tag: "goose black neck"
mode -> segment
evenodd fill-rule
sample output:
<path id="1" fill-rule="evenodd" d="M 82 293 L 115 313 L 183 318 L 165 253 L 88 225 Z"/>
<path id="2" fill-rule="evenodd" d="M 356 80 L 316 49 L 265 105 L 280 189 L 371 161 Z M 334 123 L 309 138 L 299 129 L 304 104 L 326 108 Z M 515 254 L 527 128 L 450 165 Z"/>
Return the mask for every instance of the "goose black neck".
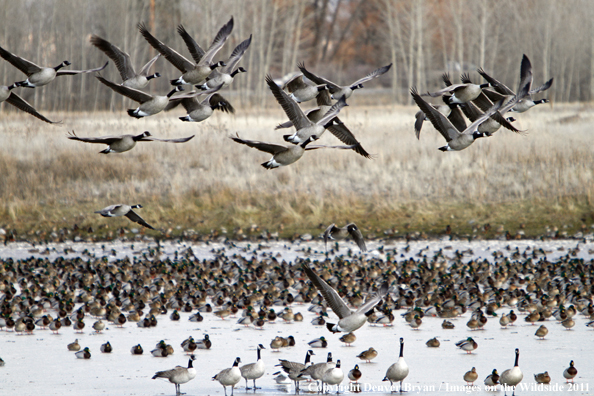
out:
<path id="1" fill-rule="evenodd" d="M 517 367 L 519 366 L 519 350 L 516 350 L 516 353 L 515 362 L 514 366 Z"/>
<path id="2" fill-rule="evenodd" d="M 259 348 L 258 346 L 257 351 L 257 360 L 260 360 L 261 358 L 260 346 Z"/>
<path id="3" fill-rule="evenodd" d="M 148 80 L 150 80 L 154 78 L 160 77 L 160 74 L 159 73 L 155 73 L 155 74 L 150 75 L 145 78 Z"/>
<path id="4" fill-rule="evenodd" d="M 241 70 L 237 69 L 230 74 L 230 75 L 233 79 L 235 76 L 236 75 L 240 72 L 240 71 Z"/>
<path id="5" fill-rule="evenodd" d="M 177 86 L 176 87 L 176 88 L 172 90 L 172 91 L 167 94 L 167 97 L 170 98 L 171 98 L 171 96 L 179 90 Z"/>
<path id="6" fill-rule="evenodd" d="M 145 138 L 145 134 L 143 133 L 138 135 L 137 135 L 133 137 L 134 142 L 135 141 L 138 141 L 142 139 L 144 136 Z"/>
<path id="7" fill-rule="evenodd" d="M 305 365 L 307 365 L 310 361 L 310 354 L 309 351 L 306 355 L 305 361 Z"/>
<path id="8" fill-rule="evenodd" d="M 192 359 L 189 359 L 188 368 L 193 368 L 193 364 Z"/>
<path id="9" fill-rule="evenodd" d="M 234 362 L 233 367 L 237 367 L 239 363 L 240 362 L 236 359 Z"/>
<path id="10" fill-rule="evenodd" d="M 403 357 L 404 342 L 402 341 L 401 340 L 400 347 L 400 355 L 398 356 Z"/>
<path id="11" fill-rule="evenodd" d="M 55 71 L 57 71 L 62 68 L 66 66 L 64 63 L 62 63 L 60 64 L 55 67 L 54 68 Z"/>
<path id="12" fill-rule="evenodd" d="M 302 143 L 301 143 L 300 147 L 304 149 L 306 148 L 306 147 L 312 140 L 313 139 L 309 138 L 306 140 Z"/>

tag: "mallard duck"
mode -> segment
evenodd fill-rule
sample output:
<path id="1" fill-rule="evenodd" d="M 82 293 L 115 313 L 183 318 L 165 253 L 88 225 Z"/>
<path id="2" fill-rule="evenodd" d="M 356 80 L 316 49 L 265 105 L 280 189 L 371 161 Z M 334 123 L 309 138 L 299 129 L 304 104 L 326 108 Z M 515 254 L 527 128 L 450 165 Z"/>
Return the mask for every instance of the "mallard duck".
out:
<path id="1" fill-rule="evenodd" d="M 563 375 L 566 380 L 566 384 L 570 379 L 573 384 L 574 380 L 574 378 L 577 374 L 577 370 L 574 366 L 574 360 L 570 361 L 570 366 L 566 369 L 564 370 Z"/>
<path id="2" fill-rule="evenodd" d="M 322 336 L 323 337 L 317 338 L 309 342 L 308 343 L 310 347 L 315 348 L 326 348 L 328 344 L 326 339 Z"/>
<path id="3" fill-rule="evenodd" d="M 90 348 L 86 347 L 81 351 L 79 351 L 75 353 L 76 357 L 79 359 L 89 359 L 91 358 L 91 354 L 89 349 Z"/>
<path id="4" fill-rule="evenodd" d="M 80 344 L 78 343 L 78 339 L 75 339 L 75 341 L 67 345 L 68 350 L 71 351 L 79 351 L 81 348 Z"/>
<path id="5" fill-rule="evenodd" d="M 82 319 L 78 319 L 73 325 L 74 330 L 79 333 L 82 333 L 85 326 L 85 324 Z"/>
<path id="6" fill-rule="evenodd" d="M 472 337 L 468 337 L 466 340 L 462 340 L 456 343 L 456 346 L 463 350 L 467 352 L 467 354 L 471 354 L 473 350 L 474 350 L 478 348 L 478 344 L 474 341 Z"/>
<path id="7" fill-rule="evenodd" d="M 525 321 L 532 324 L 533 326 L 540 318 L 540 313 L 536 310 L 532 312 L 525 317 Z"/>
<path id="8" fill-rule="evenodd" d="M 103 353 L 111 353 L 112 351 L 112 347 L 109 341 L 100 346 L 100 351 Z"/>
<path id="9" fill-rule="evenodd" d="M 454 329 L 455 327 L 455 326 L 451 321 L 445 320 L 444 320 L 441 325 L 443 329 Z"/>
<path id="10" fill-rule="evenodd" d="M 409 372 L 409 368 L 404 359 L 403 354 L 404 343 L 403 338 L 400 338 L 400 355 L 398 361 L 390 366 L 387 371 L 383 381 L 390 381 L 391 387 L 393 386 L 393 382 L 400 382 L 400 391 L 402 391 L 402 382 L 407 376 Z"/>
<path id="11" fill-rule="evenodd" d="M 56 318 L 56 319 L 52 321 L 49 325 L 50 330 L 54 333 L 57 334 L 58 334 L 60 327 L 61 329 L 62 324 L 60 320 L 60 318 Z"/>
<path id="12" fill-rule="evenodd" d="M 199 311 L 189 317 L 189 321 L 194 322 L 202 322 L 203 320 L 203 318 Z"/>
<path id="13" fill-rule="evenodd" d="M 523 378 L 523 374 L 519 366 L 519 349 L 515 348 L 515 361 L 513 369 L 508 369 L 503 372 L 500 377 L 500 382 L 502 385 L 514 387 L 513 391 L 512 396 L 515 394 L 515 388 L 517 384 L 521 382 Z"/>
<path id="14" fill-rule="evenodd" d="M 486 386 L 493 387 L 499 384 L 499 375 L 496 369 L 493 369 L 492 373 L 489 375 L 488 375 L 484 381 L 484 383 Z"/>
<path id="15" fill-rule="evenodd" d="M 340 341 L 346 344 L 346 346 L 351 346 L 352 343 L 355 342 L 356 338 L 356 335 L 352 332 L 345 334 L 339 338 Z"/>
<path id="16" fill-rule="evenodd" d="M 210 349 L 212 345 L 212 343 L 207 334 L 206 333 L 203 340 L 198 340 L 200 341 L 196 342 L 197 346 L 197 349 Z"/>
<path id="17" fill-rule="evenodd" d="M 231 396 L 233 394 L 234 386 L 240 381 L 242 377 L 241 372 L 238 366 L 241 360 L 238 356 L 234 362 L 232 367 L 223 370 L 219 372 L 219 373 L 212 377 L 213 380 L 217 380 L 224 388 L 226 396 L 226 386 L 231 386 L 232 390 Z"/>
<path id="18" fill-rule="evenodd" d="M 176 310 L 174 310 L 170 316 L 170 320 L 175 321 L 179 321 L 180 319 L 180 315 L 178 311 Z"/>
<path id="19" fill-rule="evenodd" d="M 168 347 L 167 349 L 167 345 L 162 339 L 156 346 L 156 348 L 151 351 L 151 354 L 156 357 L 167 357 L 169 354 Z"/>
<path id="20" fill-rule="evenodd" d="M 542 325 L 536 330 L 535 335 L 541 339 L 545 339 L 543 338 L 548 334 L 548 330 L 546 326 Z"/>
<path id="21" fill-rule="evenodd" d="M 573 327 L 574 327 L 575 323 L 575 322 L 572 318 L 568 317 L 568 318 L 564 320 L 561 322 L 562 326 L 569 330 Z"/>
<path id="22" fill-rule="evenodd" d="M 97 333 L 101 333 L 101 331 L 105 329 L 105 324 L 103 321 L 99 320 L 93 324 L 93 328 Z"/>
<path id="23" fill-rule="evenodd" d="M 499 320 L 499 323 L 501 327 L 505 328 L 510 324 L 510 320 L 508 315 L 504 314 L 502 314 Z"/>
<path id="24" fill-rule="evenodd" d="M 245 379 L 246 383 L 246 390 L 249 390 L 248 384 L 248 380 L 253 380 L 254 390 L 258 389 L 256 386 L 256 379 L 260 378 L 264 375 L 265 371 L 265 366 L 263 360 L 261 359 L 261 355 L 260 351 L 265 348 L 261 343 L 257 347 L 257 361 L 254 363 L 247 364 L 240 367 L 241 376 Z"/>
<path id="25" fill-rule="evenodd" d="M 194 355 L 191 355 L 187 367 L 177 366 L 174 368 L 169 370 L 156 372 L 152 379 L 161 378 L 166 378 L 170 382 L 175 384 L 176 395 L 181 395 L 180 385 L 186 383 L 195 378 L 196 374 L 196 370 L 193 367 L 193 360 L 195 359 Z"/>
<path id="26" fill-rule="evenodd" d="M 472 369 L 464 374 L 463 378 L 467 383 L 468 386 L 472 386 L 474 383 L 478 378 L 478 374 L 475 367 L 472 367 Z"/>
<path id="27" fill-rule="evenodd" d="M 357 383 L 359 382 L 357 381 L 361 378 L 362 374 L 360 370 L 358 365 L 355 365 L 354 368 L 349 371 L 348 376 L 349 380 L 354 382 Z"/>
<path id="28" fill-rule="evenodd" d="M 272 350 L 278 352 L 280 348 L 284 347 L 283 346 L 283 340 L 281 337 L 277 336 L 271 341 L 270 346 Z"/>
<path id="29" fill-rule="evenodd" d="M 252 316 L 248 315 L 249 316 L 242 316 L 237 322 L 237 324 L 243 325 L 247 327 L 253 323 L 253 319 Z"/>
<path id="30" fill-rule="evenodd" d="M 290 308 L 287 308 L 282 314 L 282 318 L 285 322 L 289 323 L 293 321 L 295 316 Z"/>
<path id="31" fill-rule="evenodd" d="M 131 350 L 131 354 L 136 355 L 142 355 L 143 353 L 143 349 L 140 344 L 137 345 L 132 347 Z"/>
<path id="32" fill-rule="evenodd" d="M 316 326 L 322 326 L 326 323 L 323 317 L 323 316 L 320 315 L 312 320 L 311 323 Z"/>
<path id="33" fill-rule="evenodd" d="M 466 323 L 467 327 L 471 330 L 475 330 L 478 329 L 480 325 L 478 320 L 474 318 L 472 318 Z"/>
<path id="34" fill-rule="evenodd" d="M 536 383 L 549 384 L 551 380 L 551 379 L 547 371 L 543 372 L 545 373 L 534 374 L 534 380 L 535 378 Z"/>
<path id="35" fill-rule="evenodd" d="M 295 313 L 294 317 L 294 321 L 297 322 L 302 322 L 303 320 L 303 316 L 300 312 L 296 312 L 298 313 Z"/>
<path id="36" fill-rule="evenodd" d="M 516 320 L 517 320 L 517 316 L 513 310 L 510 310 L 510 313 L 508 315 L 510 321 L 510 325 L 513 325 Z"/>
<path id="37" fill-rule="evenodd" d="M 440 347 L 440 341 L 435 337 L 431 339 L 429 339 L 426 343 L 427 347 L 430 347 L 435 348 Z"/>
<path id="38" fill-rule="evenodd" d="M 223 320 L 230 315 L 230 311 L 227 307 L 226 309 L 218 310 L 214 312 L 215 315 Z"/>
<path id="39" fill-rule="evenodd" d="M 181 343 L 181 347 L 183 348 L 184 352 L 192 354 L 197 348 L 197 345 L 195 341 L 191 335 L 189 338 L 185 340 Z"/>
<path id="40" fill-rule="evenodd" d="M 418 316 L 420 315 L 415 315 L 413 319 L 409 324 L 414 330 L 418 330 L 422 323 L 422 319 Z"/>
<path id="41" fill-rule="evenodd" d="M 373 347 L 370 347 L 369 349 L 362 352 L 358 355 L 357 356 L 359 359 L 364 360 L 368 363 L 370 363 L 373 358 L 377 357 L 378 353 Z"/>

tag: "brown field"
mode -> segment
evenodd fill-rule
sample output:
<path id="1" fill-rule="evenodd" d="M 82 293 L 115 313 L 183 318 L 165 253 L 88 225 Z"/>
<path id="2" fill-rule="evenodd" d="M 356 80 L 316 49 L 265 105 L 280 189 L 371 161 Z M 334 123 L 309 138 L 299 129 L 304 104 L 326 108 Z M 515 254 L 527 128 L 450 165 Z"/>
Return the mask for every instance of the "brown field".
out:
<path id="1" fill-rule="evenodd" d="M 463 152 L 439 152 L 445 140 L 426 122 L 419 142 L 413 134 L 414 108 L 392 105 L 365 106 L 366 97 L 346 108 L 341 117 L 375 159 L 369 160 L 345 150 L 318 150 L 309 152 L 293 166 L 267 171 L 259 165 L 271 156 L 231 141 L 227 136 L 237 133 L 244 138 L 282 143 L 282 132 L 272 128 L 285 119 L 279 108 L 247 109 L 237 105 L 234 117 L 218 112 L 204 123 L 183 123 L 176 118 L 184 113 L 178 110 L 136 121 L 123 113 L 47 113 L 48 118 L 65 120 L 62 125 L 52 126 L 20 113 L 3 113 L 0 132 L 0 227 L 39 240 L 47 234 L 40 231 L 94 227 L 91 237 L 105 238 L 121 227 L 138 227 L 126 219 L 104 219 L 92 212 L 113 203 L 141 203 L 140 215 L 173 238 L 189 228 L 203 234 L 226 229 L 229 236 L 259 234 L 265 230 L 287 237 L 308 232 L 315 234 L 330 223 L 357 222 L 367 235 L 394 232 L 396 236 L 416 232 L 440 235 L 449 224 L 455 234 L 495 237 L 505 230 L 514 234 L 522 227 L 527 236 L 538 236 L 557 229 L 570 235 L 594 224 L 594 147 L 591 136 L 592 108 L 587 105 L 544 105 L 518 116 L 517 126 L 528 132 L 521 135 L 499 130 L 493 137 L 481 139 Z M 71 129 L 81 136 L 139 133 L 146 129 L 158 137 L 197 135 L 187 144 L 141 143 L 128 153 L 104 155 L 97 153 L 105 147 L 65 139 Z M 340 144 L 328 132 L 319 140 L 320 144 Z M 161 233 L 147 230 L 146 234 L 157 236 Z M 489 222 L 491 231 L 482 230 Z"/>

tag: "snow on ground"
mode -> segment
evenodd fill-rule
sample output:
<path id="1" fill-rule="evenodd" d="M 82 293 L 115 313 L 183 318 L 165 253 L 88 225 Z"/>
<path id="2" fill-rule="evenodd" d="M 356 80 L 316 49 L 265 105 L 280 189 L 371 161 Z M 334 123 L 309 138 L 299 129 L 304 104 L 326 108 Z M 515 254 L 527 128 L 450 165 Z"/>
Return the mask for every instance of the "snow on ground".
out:
<path id="1" fill-rule="evenodd" d="M 18 335 L 13 332 L 0 331 L 0 356 L 6 363 L 0 370 L 0 395 L 175 395 L 174 385 L 162 379 L 151 380 L 154 372 L 187 365 L 188 356 L 183 353 L 180 343 L 189 336 L 200 339 L 207 333 L 214 344 L 210 350 L 196 350 L 197 377 L 180 388 L 189 395 L 224 395 L 222 385 L 210 379 L 221 370 L 231 366 L 235 357 L 240 357 L 243 364 L 256 362 L 256 344 L 262 343 L 267 349 L 261 351 L 267 373 L 256 383 L 263 388 L 255 394 L 273 394 L 294 393 L 293 385 L 279 386 L 273 380 L 279 358 L 303 362 L 309 341 L 324 335 L 330 342 L 327 349 L 315 349 L 314 363 L 324 361 L 328 352 L 341 361 L 345 377 L 341 392 L 349 392 L 346 374 L 357 363 L 363 373 L 360 390 L 369 394 L 387 394 L 389 382 L 381 382 L 388 367 L 398 359 L 400 336 L 405 340 L 404 355 L 411 371 L 403 383 L 408 395 L 466 394 L 479 395 L 503 394 L 500 388 L 495 392 L 486 390 L 482 380 L 495 368 L 501 373 L 514 365 L 514 348 L 520 348 L 519 365 L 524 375 L 521 385 L 526 388 L 516 390 L 517 396 L 563 394 L 587 395 L 594 392 L 594 331 L 585 326 L 586 319 L 579 314 L 573 330 L 566 330 L 552 319 L 544 323 L 550 331 L 544 341 L 534 336 L 537 326 L 526 324 L 521 314 L 515 326 L 501 329 L 497 319 L 491 317 L 484 330 L 471 331 L 465 326 L 470 314 L 451 320 L 457 328 L 443 331 L 440 318 L 424 318 L 420 330 L 412 330 L 399 315 L 402 311 L 394 311 L 396 318 L 393 327 L 373 327 L 367 324 L 356 332 L 357 340 L 350 348 L 338 341 L 341 334 L 332 334 L 324 327 L 310 324 L 315 315 L 307 311 L 308 305 L 293 305 L 293 311 L 304 314 L 304 322 L 288 324 L 279 319 L 275 324 L 266 324 L 262 330 L 237 325 L 237 318 L 220 319 L 211 314 L 203 314 L 205 320 L 199 323 L 189 322 L 189 313 L 182 313 L 179 322 L 169 320 L 169 314 L 158 316 L 159 324 L 153 328 L 140 328 L 129 322 L 121 329 L 109 324 L 102 334 L 93 333 L 92 325 L 95 319 L 85 318 L 86 327 L 81 335 L 70 328 L 62 328 L 57 336 L 49 330 L 36 329 L 33 335 Z M 576 247 L 577 241 L 449 242 L 412 242 L 405 256 L 415 257 L 419 250 L 429 246 L 425 254 L 451 245 L 451 252 L 472 249 L 472 257 L 492 258 L 493 250 L 506 252 L 505 247 L 524 249 L 528 246 L 547 249 L 549 260 L 567 254 L 567 250 Z M 140 243 L 118 243 L 92 244 L 76 243 L 49 245 L 57 251 L 43 256 L 44 247 L 33 253 L 29 244 L 13 244 L 0 249 L 0 257 L 24 258 L 34 255 L 52 259 L 63 254 L 65 247 L 75 250 L 66 257 L 77 257 L 85 248 L 98 255 L 107 254 L 114 248 L 117 257 L 142 253 L 148 245 Z M 265 243 L 288 261 L 303 255 L 307 249 L 323 251 L 323 245 L 318 242 L 296 243 Z M 191 246 L 197 257 L 208 258 L 214 255 L 212 249 L 223 248 L 224 244 L 176 244 L 170 242 L 162 244 L 167 255 Z M 270 349 L 270 342 L 276 335 L 296 337 L 296 346 L 275 352 Z M 175 353 L 165 358 L 155 358 L 149 353 L 161 339 L 174 346 Z M 77 337 L 82 348 L 89 347 L 92 355 L 90 360 L 78 359 L 66 348 Z M 478 342 L 478 349 L 469 355 L 455 347 L 455 343 L 470 336 Z M 565 384 L 562 374 L 570 360 L 574 360 L 578 373 L 573 386 Z M 373 346 L 380 354 L 370 363 L 361 362 L 355 355 Z M 550 387 L 536 387 L 533 374 L 548 371 L 552 379 Z M 473 388 L 466 387 L 462 376 L 474 366 L 480 377 Z M 436 335 L 441 343 L 440 348 L 427 348 L 424 342 Z M 129 348 L 140 343 L 146 352 L 140 356 L 131 355 Z M 113 347 L 112 354 L 100 353 L 99 346 L 109 340 Z M 592 259 L 587 245 L 582 245 L 577 257 Z M 377 244 L 369 243 L 370 255 L 382 256 Z M 384 247 L 384 252 L 394 248 L 403 253 L 404 242 Z M 245 394 L 245 383 L 242 379 L 235 390 L 236 394 Z M 342 253 L 355 245 L 345 242 L 341 244 Z M 314 253 L 309 257 L 323 259 L 323 255 Z M 239 249 L 246 247 L 248 243 L 240 243 Z M 330 312 L 330 322 L 337 318 Z M 273 307 L 279 312 L 283 307 Z"/>

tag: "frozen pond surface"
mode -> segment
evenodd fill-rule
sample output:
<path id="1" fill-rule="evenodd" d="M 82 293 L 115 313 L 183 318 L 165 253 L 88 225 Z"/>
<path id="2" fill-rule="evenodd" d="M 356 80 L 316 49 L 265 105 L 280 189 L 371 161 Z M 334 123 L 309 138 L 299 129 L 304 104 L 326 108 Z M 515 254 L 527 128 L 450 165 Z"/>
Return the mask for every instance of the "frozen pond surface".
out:
<path id="1" fill-rule="evenodd" d="M 210 350 L 195 350 L 197 377 L 180 388 L 189 395 L 224 395 L 223 388 L 210 378 L 221 370 L 231 366 L 236 356 L 242 357 L 242 364 L 256 362 L 256 344 L 261 343 L 268 349 L 261 351 L 267 373 L 256 383 L 263 388 L 255 394 L 294 394 L 293 385 L 279 386 L 273 380 L 279 358 L 302 362 L 310 340 L 322 336 L 328 339 L 328 349 L 315 349 L 314 363 L 324 361 L 328 352 L 341 361 L 345 377 L 343 385 L 348 393 L 346 373 L 357 363 L 363 373 L 361 388 L 366 394 L 386 394 L 385 387 L 390 383 L 381 381 L 388 367 L 398 359 L 399 337 L 405 340 L 404 356 L 411 370 L 404 383 L 408 395 L 464 394 L 483 395 L 504 394 L 500 388 L 495 392 L 485 390 L 483 380 L 495 367 L 500 373 L 514 365 L 514 348 L 520 348 L 520 367 L 525 377 L 515 395 L 590 394 L 594 393 L 594 330 L 585 326 L 586 318 L 578 313 L 575 327 L 569 331 L 553 320 L 544 321 L 550 332 L 544 341 L 534 336 L 537 326 L 526 324 L 521 314 L 515 326 L 501 329 L 497 319 L 490 318 L 483 331 L 470 331 L 466 326 L 470 313 L 451 320 L 457 328 L 443 331 L 440 318 L 424 318 L 420 330 L 413 330 L 395 310 L 394 327 L 373 327 L 367 324 L 356 332 L 357 339 L 350 348 L 338 341 L 341 334 L 332 334 L 324 327 L 311 325 L 314 314 L 307 311 L 308 305 L 293 304 L 293 311 L 304 314 L 304 322 L 287 324 L 280 320 L 264 326 L 263 330 L 237 325 L 237 318 L 220 319 L 211 314 L 203 314 L 204 322 L 189 322 L 189 313 L 181 313 L 181 321 L 170 321 L 169 314 L 158 316 L 159 324 L 152 328 L 139 328 L 129 321 L 122 329 L 109 324 L 102 334 L 93 333 L 91 325 L 96 319 L 86 318 L 85 333 L 75 333 L 73 328 L 62 328 L 57 336 L 47 330 L 36 329 L 33 335 L 18 335 L 13 332 L 0 331 L 0 355 L 7 364 L 0 368 L 0 395 L 175 395 L 174 385 L 162 379 L 151 380 L 154 372 L 187 365 L 188 359 L 179 344 L 189 336 L 200 339 L 207 333 L 214 344 Z M 578 245 L 577 241 L 497 241 L 469 242 L 434 241 L 430 242 L 411 242 L 406 252 L 404 242 L 385 245 L 368 242 L 369 256 L 381 257 L 396 248 L 398 261 L 401 255 L 418 259 L 419 249 L 429 256 L 441 248 L 450 256 L 456 251 L 467 251 L 465 258 L 492 259 L 494 250 L 509 255 L 518 247 L 522 252 L 528 247 L 546 250 L 549 261 L 564 256 Z M 70 243 L 35 247 L 25 244 L 13 244 L 0 248 L 0 258 L 22 258 L 37 256 L 53 259 L 59 256 L 79 257 L 85 249 L 98 257 L 106 255 L 113 259 L 143 254 L 150 245 L 137 242 L 99 244 Z M 315 241 L 298 243 L 282 242 L 263 242 L 265 252 L 279 254 L 288 262 L 307 255 L 312 259 L 324 259 L 322 243 Z M 162 244 L 163 257 L 191 248 L 198 258 L 213 258 L 216 250 L 225 248 L 227 257 L 234 253 L 252 255 L 247 243 L 239 243 L 233 248 L 221 243 L 199 244 L 167 243 Z M 76 338 L 93 353 L 90 360 L 79 360 L 65 347 Z M 277 335 L 295 337 L 296 346 L 275 352 L 270 349 L 270 341 Z M 174 346 L 175 353 L 167 358 L 154 358 L 150 352 L 161 339 Z M 454 343 L 470 336 L 478 342 L 478 349 L 469 355 L 455 347 Z M 578 372 L 574 387 L 566 386 L 562 373 L 573 359 Z M 590 260 L 594 255 L 594 244 L 579 244 L 579 251 L 574 250 L 575 257 Z M 474 366 L 480 376 L 473 389 L 465 386 L 462 376 Z M 355 356 L 372 346 L 380 353 L 371 363 L 362 362 Z M 548 371 L 552 379 L 550 386 L 536 387 L 533 374 Z M 436 335 L 441 343 L 440 348 L 427 348 L 424 342 Z M 109 340 L 113 347 L 112 354 L 100 354 L 99 346 Z M 145 348 L 142 356 L 131 356 L 130 348 L 139 343 Z M 341 254 L 356 247 L 350 242 L 341 242 Z M 239 395 L 246 393 L 243 379 L 234 392 Z M 330 322 L 337 320 L 330 312 Z"/>

